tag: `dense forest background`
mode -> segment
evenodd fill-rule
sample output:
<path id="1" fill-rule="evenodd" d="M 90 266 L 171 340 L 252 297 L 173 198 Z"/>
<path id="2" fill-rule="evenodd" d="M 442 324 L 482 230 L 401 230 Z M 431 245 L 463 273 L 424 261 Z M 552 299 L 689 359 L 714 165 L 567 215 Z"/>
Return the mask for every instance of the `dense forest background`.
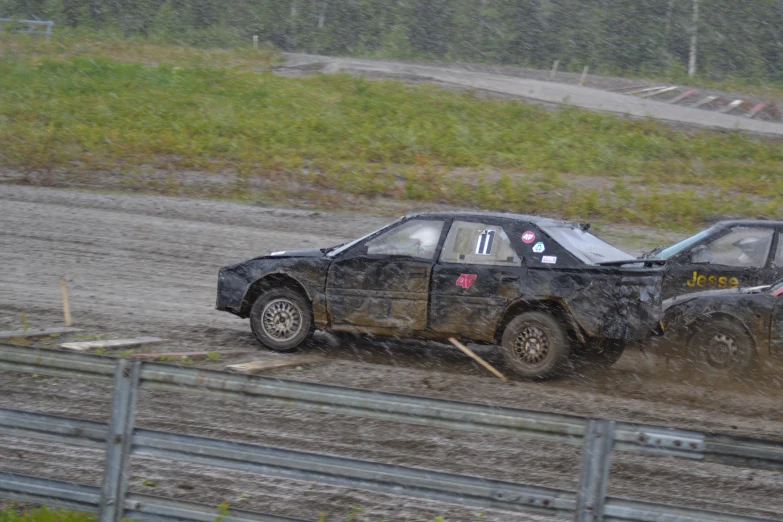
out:
<path id="1" fill-rule="evenodd" d="M 736 76 L 750 81 L 783 80 L 783 0 L 525 0 L 77 0 L 0 0 L 0 16 L 53 20 L 61 27 L 120 32 L 127 37 L 136 35 L 200 46 L 223 46 L 250 41 L 252 34 L 284 50 L 326 54 L 455 60 L 548 67 L 557 59 L 563 69 L 578 70 L 588 64 L 592 71 L 608 74 L 686 74 L 694 27 L 698 36 L 698 74 L 717 80 Z M 694 24 L 694 3 L 698 4 L 698 22 Z"/>

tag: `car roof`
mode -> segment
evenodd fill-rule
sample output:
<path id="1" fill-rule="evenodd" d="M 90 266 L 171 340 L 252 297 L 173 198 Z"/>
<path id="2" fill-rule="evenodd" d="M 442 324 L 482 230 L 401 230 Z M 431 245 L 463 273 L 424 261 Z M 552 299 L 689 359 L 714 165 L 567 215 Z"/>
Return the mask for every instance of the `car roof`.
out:
<path id="1" fill-rule="evenodd" d="M 569 225 L 578 226 L 578 223 L 539 216 L 522 214 L 493 212 L 471 211 L 454 211 L 450 212 L 422 212 L 407 214 L 406 218 L 424 217 L 431 218 L 439 218 L 472 219 L 489 218 L 510 220 L 522 222 L 528 222 L 540 225 Z"/>

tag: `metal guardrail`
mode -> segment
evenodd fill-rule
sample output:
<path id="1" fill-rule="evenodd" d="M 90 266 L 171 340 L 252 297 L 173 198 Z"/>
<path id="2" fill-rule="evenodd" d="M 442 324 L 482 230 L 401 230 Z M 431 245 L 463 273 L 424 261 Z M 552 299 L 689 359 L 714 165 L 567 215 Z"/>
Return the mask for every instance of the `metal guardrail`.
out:
<path id="1" fill-rule="evenodd" d="M 44 34 L 47 42 L 50 39 L 54 25 L 54 21 L 42 21 L 32 20 L 16 19 L 0 18 L 0 32 L 3 32 L 3 23 L 9 23 L 18 26 L 28 26 L 27 33 L 38 34 Z M 34 29 L 39 26 L 44 26 L 45 28 L 42 32 Z"/>
<path id="2" fill-rule="evenodd" d="M 52 350 L 0 344 L 0 370 L 107 381 L 113 379 L 115 384 L 110 425 L 12 410 L 0 410 L 0 435 L 22 437 L 108 449 L 102 489 L 0 472 L 0 497 L 98 512 L 102 521 L 119 522 L 124 517 L 140 520 L 159 520 L 164 516 L 185 520 L 214 520 L 215 510 L 202 505 L 127 494 L 128 459 L 133 454 L 251 472 L 276 477 L 301 480 L 514 512 L 552 514 L 582 522 L 613 520 L 653 522 L 759 521 L 763 519 L 606 497 L 610 458 L 613 449 L 720 462 L 747 467 L 783 470 L 783 444 L 658 427 L 515 409 L 370 391 L 134 361 Z M 548 439 L 584 447 L 579 490 L 575 492 L 262 446 L 139 429 L 133 427 L 138 389 L 164 390 L 181 393 L 204 393 L 255 400 L 272 405 L 451 429 Z M 232 511 L 224 520 L 292 520 L 268 515 Z"/>

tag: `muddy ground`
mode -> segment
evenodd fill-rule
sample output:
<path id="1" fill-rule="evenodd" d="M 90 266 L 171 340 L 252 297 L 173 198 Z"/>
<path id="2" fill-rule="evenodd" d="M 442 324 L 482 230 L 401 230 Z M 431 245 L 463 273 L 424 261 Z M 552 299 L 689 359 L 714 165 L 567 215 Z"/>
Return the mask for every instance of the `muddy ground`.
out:
<path id="1" fill-rule="evenodd" d="M 89 334 L 159 336 L 169 340 L 158 349 L 169 351 L 251 351 L 199 365 L 220 368 L 229 362 L 281 356 L 258 350 L 246 321 L 213 310 L 217 267 L 273 250 L 336 244 L 384 224 L 390 218 L 371 214 L 288 209 L 164 197 L 115 195 L 0 184 L 0 328 L 61 325 L 59 276 L 67 278 L 75 323 Z M 326 335 L 318 335 L 310 349 L 327 357 L 323 364 L 275 371 L 275 376 L 316 382 L 672 426 L 783 440 L 783 384 L 772 368 L 760 380 L 746 383 L 715 382 L 636 352 L 625 355 L 614 369 L 604 373 L 585 373 L 541 384 L 516 380 L 504 385 L 453 348 L 431 343 L 360 341 L 349 345 Z M 245 402 L 147 391 L 141 397 L 138 424 L 143 427 L 269 445 L 574 490 L 578 479 L 580 448 L 499 436 L 479 435 L 273 408 Z M 315 520 L 325 512 L 329 521 L 354 520 L 429 520 L 441 514 L 448 520 L 539 520 L 532 516 L 522 516 L 194 466 L 145 458 L 134 460 L 132 490 L 214 504 L 227 501 L 234 506 Z M 614 457 L 610 495 L 783 519 L 783 474 L 688 461 L 617 453 Z M 110 389 L 106 385 L 0 372 L 0 406 L 105 421 L 109 414 Z M 6 437 L 0 441 L 0 471 L 34 474 L 98 485 L 100 481 L 101 452 Z M 606 235 L 638 252 L 642 235 L 657 243 L 676 239 L 683 234 L 618 226 L 602 228 Z M 481 353 L 500 366 L 496 351 L 486 347 Z"/>

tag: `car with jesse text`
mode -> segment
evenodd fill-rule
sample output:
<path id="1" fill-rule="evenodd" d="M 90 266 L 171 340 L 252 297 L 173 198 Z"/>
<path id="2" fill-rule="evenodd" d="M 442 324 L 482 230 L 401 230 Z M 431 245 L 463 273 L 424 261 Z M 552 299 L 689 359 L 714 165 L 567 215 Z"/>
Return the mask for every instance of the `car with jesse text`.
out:
<path id="1" fill-rule="evenodd" d="M 783 357 L 783 279 L 771 285 L 744 288 L 709 290 L 679 296 L 663 301 L 665 341 L 658 349 L 659 353 L 668 357 L 683 357 L 703 370 L 733 375 L 745 375 L 754 372 L 771 360 Z"/>
<path id="2" fill-rule="evenodd" d="M 783 221 L 749 220 L 732 220 L 720 222 L 686 239 L 666 248 L 659 247 L 642 258 L 646 260 L 665 261 L 662 291 L 664 299 L 684 294 L 714 289 L 732 289 L 769 285 L 783 277 L 783 242 L 780 237 L 783 227 Z"/>
<path id="3" fill-rule="evenodd" d="M 441 339 L 452 337 L 479 343 L 500 344 L 505 360 L 520 375 L 531 378 L 549 377 L 562 371 L 574 358 L 609 365 L 618 359 L 628 341 L 644 340 L 661 318 L 660 270 L 616 248 L 589 232 L 589 226 L 528 215 L 465 212 L 411 214 L 354 241 L 328 248 L 276 252 L 220 269 L 216 308 L 250 320 L 251 329 L 262 344 L 271 350 L 288 351 L 297 348 L 317 329 L 384 336 Z"/>

